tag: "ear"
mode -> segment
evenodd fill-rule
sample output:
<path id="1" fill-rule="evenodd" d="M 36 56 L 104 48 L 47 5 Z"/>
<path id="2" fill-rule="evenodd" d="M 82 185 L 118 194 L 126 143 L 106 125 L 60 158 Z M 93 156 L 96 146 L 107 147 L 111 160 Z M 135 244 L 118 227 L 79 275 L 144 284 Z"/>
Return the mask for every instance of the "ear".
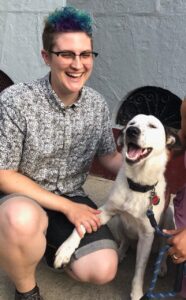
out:
<path id="1" fill-rule="evenodd" d="M 42 57 L 46 64 L 46 65 L 50 65 L 50 58 L 49 54 L 46 50 L 42 49 L 41 52 Z"/>
<path id="2" fill-rule="evenodd" d="M 172 146 L 176 143 L 176 138 L 174 136 L 170 135 L 169 134 L 166 138 L 166 144 L 169 149 L 173 147 Z"/>
<path id="3" fill-rule="evenodd" d="M 176 150 L 182 149 L 182 147 L 178 134 L 177 135 L 178 130 L 175 129 L 170 127 L 165 127 L 166 137 L 166 145 L 168 149 L 178 149 Z"/>
<path id="4" fill-rule="evenodd" d="M 121 147 L 122 149 L 124 145 L 124 129 L 122 129 L 117 139 L 116 143 L 119 148 Z"/>

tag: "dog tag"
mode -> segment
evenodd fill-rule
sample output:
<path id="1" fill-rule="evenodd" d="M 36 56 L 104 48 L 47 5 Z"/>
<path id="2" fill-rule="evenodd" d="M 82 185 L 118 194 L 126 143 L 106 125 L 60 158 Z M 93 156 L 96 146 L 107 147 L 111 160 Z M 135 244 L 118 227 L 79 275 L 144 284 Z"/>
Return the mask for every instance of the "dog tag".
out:
<path id="1" fill-rule="evenodd" d="M 156 195 L 154 195 L 151 200 L 152 205 L 158 205 L 160 201 L 160 198 Z"/>

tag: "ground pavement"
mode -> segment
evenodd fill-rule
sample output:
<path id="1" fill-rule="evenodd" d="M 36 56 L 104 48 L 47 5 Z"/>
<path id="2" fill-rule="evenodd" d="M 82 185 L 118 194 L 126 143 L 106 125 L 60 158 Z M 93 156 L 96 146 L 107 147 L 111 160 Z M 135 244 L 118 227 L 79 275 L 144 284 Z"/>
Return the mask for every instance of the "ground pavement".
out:
<path id="1" fill-rule="evenodd" d="M 70 278 L 64 273 L 57 273 L 48 268 L 42 261 L 39 265 L 37 272 L 37 281 L 43 296 L 45 300 L 93 300 L 91 299 L 100 300 L 130 300 L 129 293 L 130 295 L 131 281 L 133 276 L 135 260 L 135 251 L 133 250 L 127 254 L 127 256 L 119 266 L 116 278 L 111 283 L 101 286 L 90 284 L 85 284 L 77 282 Z M 89 177 L 85 185 L 85 189 L 92 199 L 96 201 L 98 205 L 102 204 L 111 186 L 112 181 L 107 180 L 96 177 L 90 176 Z M 0 269 L 0 300 L 14 300 L 14 287 L 4 272 Z M 157 291 L 163 290 L 164 291 L 168 291 L 172 289 L 174 278 L 174 268 L 169 264 L 169 271 L 166 277 L 158 280 L 157 287 Z M 154 255 L 151 255 L 145 277 L 145 288 L 148 287 L 152 274 L 153 268 Z M 178 297 L 173 298 L 179 300 L 183 298 L 177 296 Z"/>

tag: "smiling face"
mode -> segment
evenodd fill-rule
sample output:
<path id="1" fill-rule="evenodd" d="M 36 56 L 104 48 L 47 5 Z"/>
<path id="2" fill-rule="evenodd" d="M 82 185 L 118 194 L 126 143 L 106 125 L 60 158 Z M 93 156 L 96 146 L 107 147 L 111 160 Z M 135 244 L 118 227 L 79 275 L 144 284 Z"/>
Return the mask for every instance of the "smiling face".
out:
<path id="1" fill-rule="evenodd" d="M 133 118 L 127 125 L 125 132 L 125 144 L 126 146 L 125 151 L 126 161 L 131 164 L 138 163 L 144 160 L 153 152 L 153 155 L 157 155 L 163 151 L 161 150 L 166 148 L 166 137 L 164 128 L 162 124 L 158 119 L 153 116 L 149 115 L 144 115 L 140 114 Z"/>
<path id="2" fill-rule="evenodd" d="M 77 55 L 73 58 L 63 57 L 62 56 L 47 52 L 46 50 L 42 50 L 42 55 L 44 59 L 46 64 L 50 66 L 51 72 L 51 85 L 54 90 L 58 96 L 64 103 L 68 105 L 75 102 L 83 86 L 86 82 L 90 76 L 93 68 L 93 58 L 91 55 L 89 58 L 85 59 L 79 56 L 80 53 L 85 52 L 92 52 L 92 44 L 91 39 L 86 33 L 82 32 L 68 32 L 56 34 L 55 44 L 52 51 L 56 52 L 63 51 L 70 51 L 75 53 Z"/>

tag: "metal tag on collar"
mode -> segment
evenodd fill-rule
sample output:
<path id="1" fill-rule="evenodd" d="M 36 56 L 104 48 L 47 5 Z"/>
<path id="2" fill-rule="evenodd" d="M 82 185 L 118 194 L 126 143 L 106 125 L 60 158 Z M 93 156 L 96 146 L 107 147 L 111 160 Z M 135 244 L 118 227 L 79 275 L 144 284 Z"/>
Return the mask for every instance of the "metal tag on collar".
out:
<path id="1" fill-rule="evenodd" d="M 151 190 L 149 200 L 150 198 L 150 204 L 153 205 L 158 205 L 160 201 L 160 199 L 158 195 L 156 194 L 155 187 Z"/>

